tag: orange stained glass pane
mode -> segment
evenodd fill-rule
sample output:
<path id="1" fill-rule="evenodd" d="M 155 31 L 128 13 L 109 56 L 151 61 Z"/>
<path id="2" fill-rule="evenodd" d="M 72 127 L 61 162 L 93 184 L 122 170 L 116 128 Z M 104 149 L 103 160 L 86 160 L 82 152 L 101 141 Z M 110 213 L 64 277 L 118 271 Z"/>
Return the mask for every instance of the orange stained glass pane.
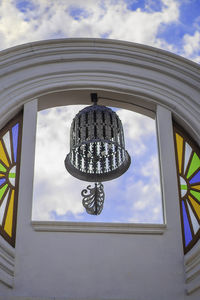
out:
<path id="1" fill-rule="evenodd" d="M 12 233 L 13 217 L 14 201 L 14 193 L 15 193 L 13 189 L 11 195 L 11 196 L 8 208 L 5 224 L 4 229 L 10 237 L 12 237 Z"/>
<path id="2" fill-rule="evenodd" d="M 6 166 L 9 166 L 8 160 L 6 155 L 1 141 L 0 142 L 0 158 Z"/>
<path id="3" fill-rule="evenodd" d="M 182 163 L 183 147 L 183 139 L 180 135 L 176 133 L 176 141 L 177 149 L 178 161 L 179 173 L 181 174 L 182 167 Z"/>
<path id="4" fill-rule="evenodd" d="M 189 194 L 188 197 L 197 215 L 200 221 L 200 206 Z"/>

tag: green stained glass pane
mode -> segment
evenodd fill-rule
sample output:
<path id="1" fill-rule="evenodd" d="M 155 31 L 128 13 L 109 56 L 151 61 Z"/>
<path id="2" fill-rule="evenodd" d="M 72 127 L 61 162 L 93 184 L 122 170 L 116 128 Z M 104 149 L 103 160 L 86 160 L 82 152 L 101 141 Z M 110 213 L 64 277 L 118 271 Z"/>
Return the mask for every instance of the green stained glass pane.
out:
<path id="1" fill-rule="evenodd" d="M 15 178 L 16 176 L 16 174 L 14 173 L 9 173 L 9 178 Z"/>
<path id="2" fill-rule="evenodd" d="M 196 191 L 190 190 L 190 192 L 200 203 L 200 193 Z"/>
<path id="3" fill-rule="evenodd" d="M 2 198 L 8 186 L 8 184 L 4 185 L 0 190 L 0 200 Z"/>
<path id="4" fill-rule="evenodd" d="M 2 172 L 6 172 L 6 168 L 0 163 L 0 171 Z"/>
<path id="5" fill-rule="evenodd" d="M 187 185 L 181 185 L 181 189 L 183 190 L 187 190 Z"/>
<path id="6" fill-rule="evenodd" d="M 189 169 L 188 173 L 187 174 L 187 178 L 189 178 L 200 166 L 200 160 L 196 153 L 194 153 L 193 156 Z"/>

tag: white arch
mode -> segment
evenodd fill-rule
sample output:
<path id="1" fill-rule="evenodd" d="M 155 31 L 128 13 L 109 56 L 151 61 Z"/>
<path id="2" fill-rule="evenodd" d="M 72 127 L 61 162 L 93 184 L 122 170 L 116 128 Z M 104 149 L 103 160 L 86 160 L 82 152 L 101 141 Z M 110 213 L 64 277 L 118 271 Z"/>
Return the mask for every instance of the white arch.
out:
<path id="1" fill-rule="evenodd" d="M 50 40 L 31 43 L 11 48 L 0 53 L 0 100 L 1 108 L 0 115 L 1 125 L 27 102 L 35 98 L 39 98 L 39 109 L 45 108 L 55 105 L 55 95 L 49 95 L 56 92 L 56 105 L 79 103 L 87 103 L 89 99 L 88 95 L 91 90 L 98 91 L 100 96 L 117 100 L 121 102 L 120 106 L 127 107 L 134 104 L 155 110 L 155 104 L 159 104 L 168 108 L 179 121 L 193 133 L 198 141 L 200 136 L 199 115 L 200 69 L 199 65 L 173 54 L 147 46 L 114 40 L 94 39 L 68 39 Z"/>
<path id="2" fill-rule="evenodd" d="M 154 299 L 166 293 L 170 295 L 180 295 L 178 299 L 183 299 L 184 291 L 181 234 L 179 215 L 177 183 L 171 115 L 193 135 L 196 141 L 200 143 L 200 136 L 199 115 L 200 111 L 199 98 L 200 69 L 199 65 L 171 53 L 146 46 L 114 40 L 92 39 L 61 39 L 31 43 L 11 48 L 0 53 L 0 128 L 24 106 L 24 119 L 20 179 L 16 251 L 11 249 L 0 239 L 0 252 L 10 253 L 12 268 L 10 273 L 4 270 L 0 272 L 0 281 L 13 288 L 14 265 L 16 285 L 13 290 L 8 291 L 7 287 L 0 284 L 3 295 L 15 296 L 38 293 L 42 295 L 48 290 L 48 295 L 52 296 L 54 292 L 53 282 L 57 284 L 58 297 L 64 297 L 67 293 L 72 298 L 83 294 L 81 284 L 74 292 L 70 276 L 65 276 L 69 265 L 73 275 L 81 282 L 86 273 L 93 282 L 87 294 L 88 298 L 95 298 L 99 283 L 92 280 L 97 278 L 96 268 L 91 265 L 91 273 L 86 264 L 79 270 L 79 261 L 89 261 L 89 251 L 81 253 L 81 236 L 76 240 L 73 235 L 67 235 L 69 246 L 76 242 L 77 257 L 74 257 L 74 247 L 70 249 L 66 257 L 66 244 L 62 234 L 54 235 L 55 231 L 70 231 L 70 225 L 41 223 L 30 225 L 34 160 L 35 131 L 37 110 L 37 100 L 40 109 L 61 105 L 90 103 L 89 94 L 93 91 L 97 92 L 102 104 L 119 106 L 141 112 L 151 116 L 157 115 L 158 134 L 160 153 L 163 193 L 166 206 L 167 224 L 160 226 L 141 226 L 125 227 L 123 231 L 135 233 L 134 242 L 117 235 L 119 251 L 119 273 L 105 268 L 113 254 L 112 246 L 99 250 L 99 243 L 95 244 L 89 235 L 85 234 L 85 247 L 89 249 L 95 248 L 96 253 L 103 255 L 106 259 L 98 275 L 108 292 L 109 299 L 117 296 L 124 299 L 124 289 L 118 294 L 114 280 L 106 282 L 105 271 L 109 273 L 111 279 L 115 274 L 118 282 L 122 282 L 121 286 L 126 290 L 127 298 L 140 297 L 142 291 L 145 298 Z M 71 228 L 71 231 L 112 232 L 118 233 L 118 228 L 99 228 L 81 224 L 77 229 Z M 185 260 L 189 270 L 193 275 L 193 260 L 199 255 L 198 244 L 194 252 Z M 125 259 L 125 265 L 121 263 L 120 253 L 129 248 L 130 244 L 136 256 L 130 251 Z M 43 246 L 41 235 L 37 234 L 37 230 L 49 233 L 46 237 L 48 255 Z M 148 270 L 158 269 L 156 277 L 161 283 L 159 288 L 157 282 L 146 271 L 146 265 Z M 188 283 L 188 293 L 192 293 L 199 288 L 199 282 Z M 138 265 L 144 278 L 144 282 L 148 283 L 148 289 L 143 289 L 143 281 L 137 274 Z M 53 261 L 57 249 L 61 258 L 65 257 L 65 261 Z M 54 270 L 62 270 L 60 280 L 54 277 Z M 102 236 L 102 245 L 109 245 L 107 237 Z M 149 239 L 139 237 L 139 233 L 151 235 Z M 127 266 L 130 270 L 130 274 L 135 273 L 133 277 L 127 277 Z M 42 273 L 38 277 L 38 267 Z M 83 289 L 88 285 L 83 281 Z M 51 263 L 46 263 L 46 256 Z M 108 295 L 103 291 L 103 298 Z M 149 296 L 148 290 L 154 292 Z M 8 265 L 7 259 L 3 262 Z"/>

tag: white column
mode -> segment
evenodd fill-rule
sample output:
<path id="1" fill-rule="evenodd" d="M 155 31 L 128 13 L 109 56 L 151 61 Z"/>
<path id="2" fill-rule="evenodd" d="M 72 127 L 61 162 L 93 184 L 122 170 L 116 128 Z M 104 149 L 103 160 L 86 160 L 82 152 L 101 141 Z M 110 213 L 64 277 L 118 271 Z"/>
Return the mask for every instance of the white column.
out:
<path id="1" fill-rule="evenodd" d="M 33 182 L 34 171 L 35 149 L 36 130 L 37 118 L 37 111 L 38 103 L 37 99 L 24 104 L 24 109 L 23 119 L 22 142 L 21 162 L 20 169 L 19 191 L 18 204 L 17 221 L 16 244 L 16 269 L 15 276 L 19 270 L 20 263 L 22 263 L 23 257 L 26 253 L 26 245 L 29 239 L 30 232 L 32 229 L 30 224 L 31 220 L 32 206 Z"/>
<path id="2" fill-rule="evenodd" d="M 173 133 L 172 119 L 171 112 L 167 109 L 159 105 L 157 107 L 157 129 L 158 141 L 160 164 L 161 180 L 163 199 L 164 220 L 167 224 L 168 230 L 172 231 L 176 237 L 174 240 L 174 243 L 179 249 L 183 257 L 182 240 L 181 225 L 179 203 L 179 196 L 178 191 L 177 176 L 175 156 L 174 140 Z"/>

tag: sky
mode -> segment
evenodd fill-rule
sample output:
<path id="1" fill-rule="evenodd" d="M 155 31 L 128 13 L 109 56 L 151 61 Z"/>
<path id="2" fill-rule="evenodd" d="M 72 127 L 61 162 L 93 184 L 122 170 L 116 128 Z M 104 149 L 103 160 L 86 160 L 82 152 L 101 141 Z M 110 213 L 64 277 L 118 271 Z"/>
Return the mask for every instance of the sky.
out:
<path id="1" fill-rule="evenodd" d="M 0 0 L 0 50 L 24 43 L 48 39 L 83 37 L 114 39 L 144 44 L 163 49 L 182 56 L 200 64 L 200 0 L 194 0 L 47 0 Z M 43 111 L 38 114 L 38 122 L 33 209 L 33 219 L 44 220 L 96 221 L 123 222 L 141 222 L 162 223 L 162 207 L 159 176 L 155 124 L 154 120 L 129 111 L 119 110 L 118 113 L 124 125 L 125 131 L 126 147 L 132 158 L 132 163 L 128 172 L 118 179 L 105 183 L 106 200 L 102 214 L 96 218 L 85 213 L 81 203 L 80 191 L 87 186 L 87 184 L 71 177 L 64 168 L 63 161 L 69 150 L 69 133 L 70 121 L 81 107 L 73 106 Z M 52 173 L 46 167 L 50 165 Z M 59 130 L 56 128 L 59 121 Z"/>
<path id="2" fill-rule="evenodd" d="M 200 63 L 200 0 L 0 0 L 0 49 L 4 49 L 16 45 L 29 42 L 47 39 L 78 37 L 108 38 L 140 43 L 164 49 L 183 56 Z"/>
<path id="3" fill-rule="evenodd" d="M 156 134 L 156 127 L 155 120 L 140 114 L 126 110 L 113 108 L 121 119 L 124 131 L 126 147 L 132 161 L 128 171 L 118 178 L 107 182 L 103 182 L 105 194 L 104 208 L 100 215 L 94 216 L 87 214 L 82 204 L 81 191 L 89 185 L 94 186 L 94 183 L 80 181 L 69 174 L 66 170 L 64 164 L 64 160 L 70 149 L 70 128 L 73 118 L 84 106 L 72 105 L 65 107 L 57 107 L 45 110 L 38 113 L 36 141 L 36 150 L 34 190 L 33 199 L 33 219 L 40 220 L 78 221 L 97 222 L 148 223 L 163 223 L 162 206 Z"/>

